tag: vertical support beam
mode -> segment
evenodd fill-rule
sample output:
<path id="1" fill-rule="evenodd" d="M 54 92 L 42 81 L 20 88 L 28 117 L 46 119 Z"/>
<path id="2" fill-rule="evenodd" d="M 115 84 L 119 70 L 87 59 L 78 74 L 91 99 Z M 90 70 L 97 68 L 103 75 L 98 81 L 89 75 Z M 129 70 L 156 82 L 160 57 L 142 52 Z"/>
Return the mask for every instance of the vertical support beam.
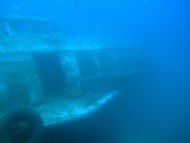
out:
<path id="1" fill-rule="evenodd" d="M 16 38 L 18 36 L 16 34 L 7 22 L 7 21 L 4 20 L 5 26 L 7 31 L 9 35 L 9 36 L 13 36 L 13 34 Z"/>
<path id="2" fill-rule="evenodd" d="M 73 53 L 71 57 L 72 58 L 73 64 L 73 65 L 75 68 L 75 73 L 76 71 L 79 75 L 79 67 L 75 57 Z"/>
<path id="3" fill-rule="evenodd" d="M 120 73 L 120 68 L 116 58 L 114 54 L 110 51 L 109 52 L 109 53 L 111 56 L 117 69 L 117 72 Z"/>
<path id="4" fill-rule="evenodd" d="M 91 54 L 93 57 L 97 66 L 98 70 L 100 76 L 102 76 L 102 74 L 100 66 L 98 61 L 94 53 L 92 51 Z"/>
<path id="5" fill-rule="evenodd" d="M 28 28 L 30 33 L 32 33 L 32 31 L 30 23 L 27 21 Z"/>
<path id="6" fill-rule="evenodd" d="M 52 30 L 50 25 L 48 21 L 46 22 L 50 33 L 52 33 Z"/>

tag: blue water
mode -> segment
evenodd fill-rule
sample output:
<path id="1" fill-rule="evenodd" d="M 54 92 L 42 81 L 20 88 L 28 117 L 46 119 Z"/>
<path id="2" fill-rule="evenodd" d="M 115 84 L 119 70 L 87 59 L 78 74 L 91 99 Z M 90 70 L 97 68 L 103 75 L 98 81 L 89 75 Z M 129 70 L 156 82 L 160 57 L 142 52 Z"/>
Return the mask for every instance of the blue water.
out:
<path id="1" fill-rule="evenodd" d="M 189 9 L 190 3 L 188 0 L 98 0 L 80 0 L 68 27 L 69 20 L 77 0 L 0 0 L 0 12 L 9 14 L 13 13 L 22 14 L 31 14 L 35 13 L 42 14 L 46 13 L 62 15 L 57 20 L 58 24 L 65 33 L 66 38 L 96 38 L 121 41 L 143 48 L 143 52 L 148 53 L 159 67 L 158 71 L 153 75 L 145 80 L 142 84 L 138 84 L 117 97 L 100 110 L 87 118 L 81 121 L 64 124 L 61 126 L 48 129 L 42 142 L 47 143 L 77 142 L 86 143 L 165 143 L 190 143 L 190 60 L 190 13 Z"/>

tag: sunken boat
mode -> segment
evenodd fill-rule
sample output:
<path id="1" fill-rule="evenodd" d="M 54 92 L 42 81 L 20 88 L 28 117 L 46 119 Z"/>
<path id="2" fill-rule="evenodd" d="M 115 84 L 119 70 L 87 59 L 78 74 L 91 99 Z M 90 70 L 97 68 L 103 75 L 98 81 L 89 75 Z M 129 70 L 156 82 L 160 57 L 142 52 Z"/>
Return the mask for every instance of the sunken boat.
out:
<path id="1" fill-rule="evenodd" d="M 112 98 L 121 92 L 126 89 L 128 85 L 142 75 L 149 72 L 154 69 L 154 64 L 148 56 L 142 53 L 140 48 L 132 47 L 114 43 L 103 40 L 77 40 L 63 41 L 63 35 L 55 26 L 52 19 L 41 17 L 12 15 L 0 16 L 0 142 L 13 143 L 17 142 L 36 143 L 39 139 L 44 127 L 46 127 L 61 123 L 68 120 L 78 119 L 97 110 L 110 100 L 115 100 Z"/>

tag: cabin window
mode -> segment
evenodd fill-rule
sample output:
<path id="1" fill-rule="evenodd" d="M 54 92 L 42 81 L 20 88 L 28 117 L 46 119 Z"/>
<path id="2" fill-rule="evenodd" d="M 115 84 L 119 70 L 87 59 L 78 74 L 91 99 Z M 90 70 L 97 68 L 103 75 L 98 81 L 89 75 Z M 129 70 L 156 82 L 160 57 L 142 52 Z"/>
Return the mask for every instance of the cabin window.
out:
<path id="1" fill-rule="evenodd" d="M 30 27 L 33 34 L 50 34 L 51 31 L 50 31 L 47 21 L 31 21 L 30 23 Z"/>
<path id="2" fill-rule="evenodd" d="M 75 56 L 78 66 L 79 66 L 80 74 L 81 77 L 89 77 L 98 76 L 100 75 L 97 64 L 91 52 L 79 52 L 75 54 Z"/>
<path id="3" fill-rule="evenodd" d="M 23 21 L 9 20 L 8 23 L 12 30 L 16 33 L 29 33 L 30 31 L 27 21 Z"/>
<path id="4" fill-rule="evenodd" d="M 114 60 L 110 52 L 108 51 L 102 51 L 100 52 L 96 52 L 95 55 L 98 61 L 102 75 L 110 75 L 117 74 L 118 70 L 115 62 L 114 61 Z"/>
<path id="5" fill-rule="evenodd" d="M 8 35 L 8 33 L 5 25 L 3 20 L 0 19 L 0 35 L 2 35 L 2 34 L 6 36 Z"/>
<path id="6" fill-rule="evenodd" d="M 124 73 L 131 72 L 131 71 L 133 68 L 133 64 L 134 64 L 132 60 L 132 59 L 129 58 L 129 57 L 131 53 L 128 52 L 128 50 L 117 50 L 119 51 L 114 51 L 114 56 L 118 64 L 119 69 L 120 73 Z"/>
<path id="7" fill-rule="evenodd" d="M 47 35 L 51 33 L 51 30 L 49 26 L 47 21 L 33 20 L 19 20 L 18 20 L 13 19 L 7 20 L 8 23 L 10 27 L 13 31 L 15 33 L 25 33 L 40 34 L 47 34 Z"/>

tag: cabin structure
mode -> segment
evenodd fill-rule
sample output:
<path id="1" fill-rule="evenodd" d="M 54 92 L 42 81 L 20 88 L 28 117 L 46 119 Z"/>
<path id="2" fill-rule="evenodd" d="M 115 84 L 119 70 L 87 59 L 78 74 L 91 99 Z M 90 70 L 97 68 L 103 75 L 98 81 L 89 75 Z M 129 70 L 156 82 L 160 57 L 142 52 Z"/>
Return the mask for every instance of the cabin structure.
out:
<path id="1" fill-rule="evenodd" d="M 12 16 L 1 16 L 0 19 L 0 118 L 2 118 L 2 123 L 11 124 L 7 118 L 16 118 L 15 122 L 20 122 L 20 113 L 27 116 L 25 123 L 32 118 L 28 117 L 28 111 L 30 108 L 30 113 L 34 112 L 38 114 L 42 120 L 44 125 L 48 126 L 60 123 L 67 120 L 77 118 L 90 113 L 96 110 L 113 97 L 117 95 L 123 90 L 136 81 L 141 77 L 148 76 L 151 71 L 155 68 L 155 64 L 147 55 L 143 54 L 141 49 L 136 47 L 131 47 L 119 44 L 114 44 L 103 41 L 83 41 L 79 43 L 73 41 L 61 44 L 63 36 L 51 19 L 41 17 L 10 15 Z M 2 132 L 7 129 L 0 129 L 0 137 Z M 2 136 L 7 136 L 5 140 L 11 139 L 5 134 Z M 35 127 L 39 123 L 34 123 Z"/>

